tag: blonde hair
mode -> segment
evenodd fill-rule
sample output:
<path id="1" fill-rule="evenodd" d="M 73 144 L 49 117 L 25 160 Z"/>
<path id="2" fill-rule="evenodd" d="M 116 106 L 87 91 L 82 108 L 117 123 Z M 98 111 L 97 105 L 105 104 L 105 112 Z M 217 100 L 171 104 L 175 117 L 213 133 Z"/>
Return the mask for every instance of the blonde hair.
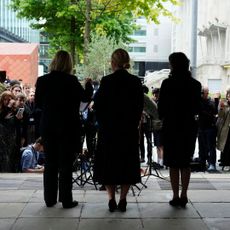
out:
<path id="1" fill-rule="evenodd" d="M 111 58 L 115 65 L 117 65 L 118 68 L 123 69 L 129 69 L 130 67 L 130 58 L 128 52 L 126 50 L 119 48 L 120 49 L 116 49 L 112 54 Z"/>
<path id="2" fill-rule="evenodd" d="M 67 51 L 61 50 L 55 54 L 55 55 L 51 63 L 50 62 L 49 70 L 52 71 L 57 71 L 64 72 L 70 74 L 72 73 L 73 66 L 72 59 L 70 55 Z"/>

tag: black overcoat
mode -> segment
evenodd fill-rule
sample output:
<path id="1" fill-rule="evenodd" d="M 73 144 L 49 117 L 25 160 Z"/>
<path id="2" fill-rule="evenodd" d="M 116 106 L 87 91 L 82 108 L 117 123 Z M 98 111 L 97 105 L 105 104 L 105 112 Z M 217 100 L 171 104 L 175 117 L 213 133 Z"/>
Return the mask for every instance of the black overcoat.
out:
<path id="1" fill-rule="evenodd" d="M 141 82 L 139 78 L 130 74 L 125 70 L 121 69 L 114 72 L 113 74 L 103 77 L 101 81 L 100 87 L 95 96 L 95 107 L 96 115 L 99 127 L 97 150 L 95 156 L 95 161 L 94 176 L 95 180 L 102 184 L 110 185 L 115 184 L 134 184 L 140 181 L 139 144 L 139 133 L 138 128 L 143 108 L 143 92 Z"/>
<path id="2" fill-rule="evenodd" d="M 162 137 L 162 142 L 164 150 L 164 165 L 172 167 L 188 167 L 190 163 L 192 157 L 194 153 L 197 134 L 197 130 L 198 126 L 196 119 L 196 115 L 199 114 L 200 107 L 201 101 L 201 85 L 198 81 L 191 77 L 190 72 L 185 73 L 183 74 L 181 73 L 173 75 L 163 81 L 161 86 L 159 99 L 158 106 L 159 118 L 163 120 Z"/>

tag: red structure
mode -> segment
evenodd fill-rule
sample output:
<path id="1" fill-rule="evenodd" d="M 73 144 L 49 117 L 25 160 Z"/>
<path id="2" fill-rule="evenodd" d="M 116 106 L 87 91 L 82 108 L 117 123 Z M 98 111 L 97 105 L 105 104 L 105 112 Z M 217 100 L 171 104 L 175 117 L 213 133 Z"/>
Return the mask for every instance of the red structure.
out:
<path id="1" fill-rule="evenodd" d="M 38 76 L 38 44 L 34 43 L 0 43 L 0 70 L 5 70 L 7 75 L 10 80 L 17 80 L 22 79 L 23 83 L 27 83 L 33 87 L 35 84 L 36 80 Z"/>

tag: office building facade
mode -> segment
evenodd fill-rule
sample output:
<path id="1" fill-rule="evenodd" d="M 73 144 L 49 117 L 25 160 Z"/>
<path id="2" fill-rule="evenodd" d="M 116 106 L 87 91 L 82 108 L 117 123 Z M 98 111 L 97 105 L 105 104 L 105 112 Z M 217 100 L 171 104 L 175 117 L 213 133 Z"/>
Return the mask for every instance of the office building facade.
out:
<path id="1" fill-rule="evenodd" d="M 129 53 L 131 58 L 134 62 L 134 68 L 136 69 L 139 76 L 145 76 L 147 71 L 155 71 L 168 68 L 168 57 L 171 51 L 171 33 L 172 23 L 170 19 L 166 17 L 159 17 L 160 25 L 153 22 L 148 22 L 145 18 L 141 17 L 135 20 L 135 22 L 139 27 L 138 31 L 137 29 L 130 37 L 136 42 L 129 44 Z"/>
<path id="2" fill-rule="evenodd" d="M 11 0 L 0 0 L 0 42 L 24 42 L 35 43 L 39 43 L 39 31 L 31 28 L 30 25 L 31 22 L 23 18 L 24 19 L 19 19 L 17 16 L 16 12 L 13 11 L 9 6 L 11 2 Z"/>
<path id="3" fill-rule="evenodd" d="M 196 32 L 197 40 L 196 50 L 197 54 L 196 73 L 196 78 L 201 81 L 203 86 L 208 86 L 211 93 L 220 92 L 224 94 L 227 88 L 229 88 L 230 82 L 230 21 L 228 9 L 230 8 L 230 0 L 224 0 L 219 1 L 213 0 L 204 0 L 200 1 L 195 0 L 182 0 L 181 6 L 176 8 L 175 15 L 180 19 L 180 23 L 174 24 L 172 36 L 172 51 L 180 51 L 184 52 L 191 58 L 193 54 L 192 47 L 194 40 L 192 36 L 192 28 L 194 21 L 192 20 L 194 3 L 196 1 L 197 5 L 197 28 Z"/>

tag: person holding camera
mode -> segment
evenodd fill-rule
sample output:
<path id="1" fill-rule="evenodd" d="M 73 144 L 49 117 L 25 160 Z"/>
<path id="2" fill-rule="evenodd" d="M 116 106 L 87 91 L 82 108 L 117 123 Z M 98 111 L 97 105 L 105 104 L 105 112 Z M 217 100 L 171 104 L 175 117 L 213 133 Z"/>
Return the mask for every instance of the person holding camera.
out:
<path id="1" fill-rule="evenodd" d="M 0 96 L 0 152 L 1 162 L 5 162 L 0 167 L 0 171 L 5 172 L 18 172 L 20 167 L 20 156 L 21 138 L 21 134 L 22 126 L 21 125 L 23 121 L 23 109 L 19 106 L 17 98 L 12 92 L 8 91 L 4 91 Z"/>
<path id="2" fill-rule="evenodd" d="M 29 173 L 43 173 L 44 171 L 44 166 L 39 164 L 39 155 L 43 152 L 44 152 L 43 142 L 40 136 L 32 145 L 28 145 L 27 147 L 23 148 L 23 150 L 21 158 L 21 168 L 22 172 Z"/>

